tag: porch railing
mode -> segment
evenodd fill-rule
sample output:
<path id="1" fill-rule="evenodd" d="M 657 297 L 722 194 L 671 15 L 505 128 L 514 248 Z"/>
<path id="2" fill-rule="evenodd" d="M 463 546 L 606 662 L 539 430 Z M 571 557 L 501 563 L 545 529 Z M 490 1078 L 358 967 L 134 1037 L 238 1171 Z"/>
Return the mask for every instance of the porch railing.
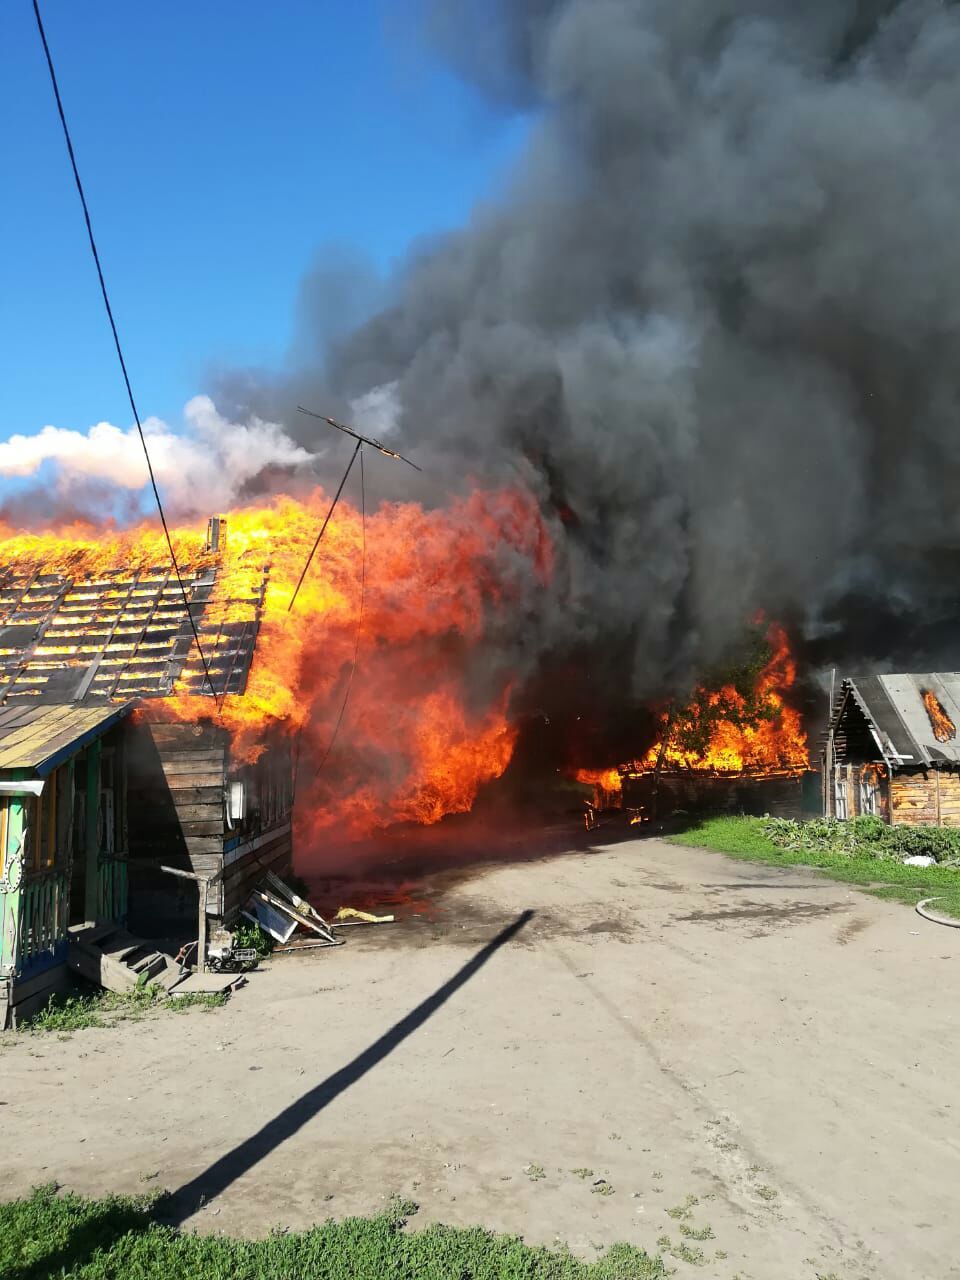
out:
<path id="1" fill-rule="evenodd" d="M 97 919 L 104 922 L 124 922 L 127 914 L 128 888 L 128 872 L 126 859 L 117 858 L 109 855 L 101 854 L 98 863 L 98 902 Z"/>
<path id="2" fill-rule="evenodd" d="M 54 961 L 66 945 L 68 920 L 68 902 L 65 876 L 58 872 L 49 872 L 26 880 L 21 890 L 19 928 L 17 952 L 17 969 L 22 973 Z"/>

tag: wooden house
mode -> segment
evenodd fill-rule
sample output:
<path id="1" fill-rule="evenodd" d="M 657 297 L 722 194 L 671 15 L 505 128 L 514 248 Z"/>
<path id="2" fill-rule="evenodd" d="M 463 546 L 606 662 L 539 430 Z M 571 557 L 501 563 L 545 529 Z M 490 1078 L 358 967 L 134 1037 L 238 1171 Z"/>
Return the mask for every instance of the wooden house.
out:
<path id="1" fill-rule="evenodd" d="M 22 1017 L 37 1009 L 67 978 L 68 928 L 85 920 L 119 920 L 125 912 L 127 865 L 123 855 L 125 815 L 118 757 L 122 749 L 122 724 L 130 706 L 68 707 L 19 703 L 0 708 L 0 1030 L 17 1012 Z"/>
<path id="2" fill-rule="evenodd" d="M 823 760 L 823 804 L 825 816 L 841 819 L 874 814 L 893 824 L 960 826 L 960 673 L 880 674 L 843 680 L 828 731 Z"/>
<path id="3" fill-rule="evenodd" d="M 115 568 L 85 577 L 0 564 L 0 1026 L 40 1005 L 66 977 L 70 927 L 126 923 L 147 937 L 188 936 L 199 910 L 197 885 L 160 871 L 166 865 L 208 880 L 207 914 L 229 925 L 267 868 L 281 873 L 291 865 L 293 780 L 289 740 L 282 726 L 265 727 L 252 764 L 233 758 L 230 735 L 218 721 L 219 698 L 243 694 L 255 650 L 266 583 L 266 568 L 220 580 L 223 525 L 214 541 L 198 549 L 197 565 L 183 574 L 188 604 L 169 568 Z M 208 696 L 211 712 L 194 723 L 178 719 L 171 699 L 177 692 Z M 200 665 L 187 606 L 201 638 L 210 679 Z M 238 580 L 247 594 L 235 595 Z"/>

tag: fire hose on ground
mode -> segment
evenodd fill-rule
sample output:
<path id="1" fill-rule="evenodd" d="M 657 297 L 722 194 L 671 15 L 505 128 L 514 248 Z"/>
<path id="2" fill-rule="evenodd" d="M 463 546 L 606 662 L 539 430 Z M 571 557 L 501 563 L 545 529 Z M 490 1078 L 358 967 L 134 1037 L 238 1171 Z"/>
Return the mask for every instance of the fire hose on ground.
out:
<path id="1" fill-rule="evenodd" d="M 928 921 L 950 927 L 960 928 L 960 919 L 954 919 L 940 916 L 925 909 L 928 904 L 939 900 L 943 895 L 922 900 L 916 904 L 916 910 L 919 915 Z"/>

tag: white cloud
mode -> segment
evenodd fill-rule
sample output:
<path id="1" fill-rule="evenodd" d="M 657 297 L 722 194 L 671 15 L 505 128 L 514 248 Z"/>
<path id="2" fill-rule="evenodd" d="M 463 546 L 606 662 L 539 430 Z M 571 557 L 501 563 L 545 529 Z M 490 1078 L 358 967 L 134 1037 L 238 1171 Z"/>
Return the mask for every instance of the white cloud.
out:
<path id="1" fill-rule="evenodd" d="M 286 435 L 281 426 L 254 418 L 246 423 L 233 423 L 219 414 L 209 396 L 196 396 L 185 405 L 186 431 L 176 432 L 160 419 L 151 418 L 143 424 L 152 463 L 165 505 L 180 514 L 192 514 L 231 505 L 245 484 L 267 468 L 298 468 L 310 466 L 313 457 Z M 34 436 L 16 435 L 0 445 L 0 475 L 12 477 L 34 476 L 45 463 L 53 464 L 55 485 L 62 494 L 73 492 L 90 479 L 107 480 L 127 490 L 141 489 L 149 480 L 137 428 L 122 429 L 103 421 L 82 432 L 47 426 Z"/>

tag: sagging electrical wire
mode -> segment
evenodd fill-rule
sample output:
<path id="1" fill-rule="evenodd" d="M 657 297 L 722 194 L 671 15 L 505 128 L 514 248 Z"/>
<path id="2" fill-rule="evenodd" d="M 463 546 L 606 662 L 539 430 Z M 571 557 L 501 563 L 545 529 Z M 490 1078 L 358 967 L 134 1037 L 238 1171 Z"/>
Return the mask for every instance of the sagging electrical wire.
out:
<path id="1" fill-rule="evenodd" d="M 217 696 L 176 555 L 174 549 L 121 344 L 93 231 L 89 209 L 81 179 L 53 62 L 40 11 L 38 0 L 33 0 L 33 8 L 72 170 L 83 212 L 89 242 L 98 277 L 101 292 L 128 398 L 145 458 L 151 486 L 186 613 L 197 648 L 206 682 L 217 704 L 218 713 L 222 708 L 222 700 Z"/>

